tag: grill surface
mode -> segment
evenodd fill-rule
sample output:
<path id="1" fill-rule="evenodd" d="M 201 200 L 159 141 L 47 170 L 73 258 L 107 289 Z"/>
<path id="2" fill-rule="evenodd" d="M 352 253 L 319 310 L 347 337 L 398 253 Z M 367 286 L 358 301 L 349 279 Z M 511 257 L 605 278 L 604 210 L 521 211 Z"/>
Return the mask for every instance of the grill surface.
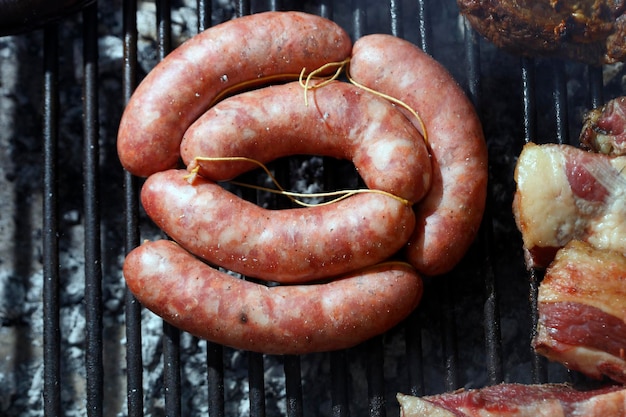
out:
<path id="1" fill-rule="evenodd" d="M 90 5 L 80 13 L 36 32 L 1 39 L 0 70 L 13 63 L 21 71 L 12 85 L 6 71 L 0 86 L 5 111 L 16 96 L 16 105 L 4 114 L 0 168 L 7 207 L 2 225 L 0 301 L 5 362 L 0 368 L 0 381 L 9 381 L 0 391 L 0 415 L 84 415 L 175 416 L 274 415 L 391 416 L 399 414 L 394 393 L 433 394 L 462 387 L 475 388 L 504 381 L 530 383 L 567 381 L 586 384 L 585 379 L 535 356 L 529 346 L 536 315 L 536 292 L 541 275 L 524 269 L 520 238 L 512 219 L 513 167 L 525 141 L 576 143 L 582 111 L 623 93 L 621 64 L 604 69 L 543 59 L 520 58 L 503 53 L 480 39 L 458 16 L 455 1 L 308 1 L 298 7 L 288 2 L 182 2 L 158 1 L 153 9 L 150 3 L 117 0 Z M 142 181 L 122 171 L 115 152 L 116 127 L 124 105 L 142 76 L 182 40 L 226 18 L 262 11 L 290 9 L 317 13 L 338 21 L 355 39 L 366 33 L 385 32 L 409 39 L 443 63 L 465 89 L 482 117 L 490 154 L 490 182 L 488 207 L 479 237 L 462 263 L 448 275 L 427 280 L 423 303 L 407 321 L 389 333 L 346 351 L 312 355 L 277 357 L 237 351 L 190 337 L 150 315 L 125 290 L 120 269 L 124 254 L 144 240 L 159 235 L 141 211 L 136 196 Z M 283 177 L 291 180 L 320 174 L 298 161 L 282 165 Z M 329 178 L 342 167 L 324 159 L 323 176 Z M 42 51 L 35 59 L 28 57 L 31 51 Z"/>

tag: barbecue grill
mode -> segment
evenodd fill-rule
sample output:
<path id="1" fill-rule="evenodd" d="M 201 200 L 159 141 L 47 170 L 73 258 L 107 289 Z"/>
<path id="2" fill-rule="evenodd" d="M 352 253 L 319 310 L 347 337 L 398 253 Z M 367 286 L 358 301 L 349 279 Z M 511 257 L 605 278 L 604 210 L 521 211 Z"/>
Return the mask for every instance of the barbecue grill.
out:
<path id="1" fill-rule="evenodd" d="M 478 388 L 504 381 L 525 383 L 564 382 L 587 385 L 593 382 L 535 356 L 529 346 L 536 317 L 536 292 L 542 273 L 525 269 L 520 239 L 511 214 L 514 164 L 525 141 L 576 143 L 582 112 L 623 93 L 621 64 L 598 68 L 548 59 L 522 58 L 504 53 L 478 37 L 458 14 L 454 0 L 371 1 L 171 1 L 141 2 L 118 0 L 96 3 L 36 31 L 0 38 L 0 160 L 2 207 L 0 216 L 0 415 L 179 416 L 282 415 L 293 416 L 393 416 L 399 413 L 395 392 L 424 396 L 460 388 Z M 117 124 L 125 104 L 145 73 L 184 39 L 223 20 L 265 10 L 301 10 L 329 17 L 346 29 L 354 39 L 371 32 L 390 33 L 411 40 L 447 67 L 474 103 L 483 122 L 490 158 L 490 182 L 487 208 L 479 236 L 462 262 L 448 275 L 426 279 L 422 304 L 406 321 L 388 333 L 345 351 L 296 356 L 271 356 L 239 351 L 199 340 L 164 323 L 142 308 L 125 289 L 120 267 L 125 254 L 143 240 L 160 235 L 143 213 L 136 197 L 142 181 L 123 171 L 117 160 L 115 145 Z M 316 178 L 322 165 L 325 179 L 343 167 L 327 159 L 315 162 L 278 164 L 281 179 Z"/>

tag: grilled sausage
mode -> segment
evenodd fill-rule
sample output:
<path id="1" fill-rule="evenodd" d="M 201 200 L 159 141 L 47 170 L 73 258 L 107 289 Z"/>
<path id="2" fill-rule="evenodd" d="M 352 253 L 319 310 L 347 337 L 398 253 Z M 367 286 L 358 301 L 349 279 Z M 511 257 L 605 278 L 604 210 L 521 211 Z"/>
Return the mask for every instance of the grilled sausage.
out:
<path id="1" fill-rule="evenodd" d="M 146 76 L 130 99 L 121 119 L 117 143 L 119 158 L 124 168 L 138 176 L 144 176 L 177 166 L 180 155 L 179 147 L 184 132 L 197 117 L 204 112 L 223 91 L 246 82 L 261 82 L 269 77 L 283 75 L 288 79 L 298 75 L 303 68 L 313 70 L 329 62 L 341 61 L 350 55 L 351 40 L 344 30 L 332 22 L 321 17 L 297 12 L 265 12 L 235 19 L 210 28 L 195 36 L 173 51 Z"/>
<path id="2" fill-rule="evenodd" d="M 411 206 L 387 195 L 375 194 L 357 194 L 329 205 L 279 210 L 267 210 L 240 198 L 213 182 L 197 176 L 191 182 L 186 179 L 187 170 L 168 170 L 151 175 L 146 181 L 141 192 L 141 200 L 147 214 L 169 236 L 192 253 L 211 263 L 248 276 L 279 282 L 305 282 L 340 274 L 385 260 L 403 247 L 413 230 L 415 219 Z"/>
<path id="3" fill-rule="evenodd" d="M 299 154 L 314 154 L 352 160 L 368 188 L 383 190 L 413 202 L 421 200 L 429 188 L 431 172 L 429 156 L 424 140 L 408 119 L 388 101 L 347 83 L 337 81 L 307 92 L 308 102 L 304 100 L 304 89 L 296 82 L 242 93 L 220 102 L 199 118 L 185 134 L 181 146 L 181 155 L 189 170 L 199 167 L 199 174 L 215 181 L 227 180 L 258 166 L 248 162 L 206 162 L 194 160 L 197 156 L 216 157 L 239 156 L 253 158 L 265 163 L 284 156 Z"/>
<path id="4" fill-rule="evenodd" d="M 407 259 L 424 275 L 437 275 L 449 271 L 463 256 L 475 237 L 483 215 L 486 197 L 487 173 L 487 152 L 481 125 L 473 106 L 448 71 L 431 57 L 407 41 L 388 35 L 368 35 L 355 42 L 350 64 L 350 74 L 357 82 L 401 100 L 414 109 L 425 123 L 433 171 L 431 188 L 427 196 L 416 206 L 417 226 L 407 248 Z"/>
<path id="5" fill-rule="evenodd" d="M 417 306 L 423 291 L 421 279 L 408 264 L 383 264 L 353 273 L 324 284 L 269 287 L 239 279 L 204 264 L 175 243 L 167 240 L 143 243 L 132 251 L 125 260 L 123 271 L 129 289 L 143 305 L 173 325 L 202 338 L 231 347 L 270 354 L 299 354 L 348 348 L 386 331 L 401 321 Z"/>

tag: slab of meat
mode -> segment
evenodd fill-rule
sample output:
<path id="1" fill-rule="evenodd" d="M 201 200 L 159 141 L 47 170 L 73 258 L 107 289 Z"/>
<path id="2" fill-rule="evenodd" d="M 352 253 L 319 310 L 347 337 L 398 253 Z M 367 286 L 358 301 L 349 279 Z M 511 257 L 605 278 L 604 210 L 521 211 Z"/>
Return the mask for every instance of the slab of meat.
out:
<path id="1" fill-rule="evenodd" d="M 578 391 L 565 384 L 526 385 L 518 384 L 500 384 L 478 390 L 464 390 L 432 396 L 420 397 L 398 394 L 397 398 L 401 406 L 401 417 L 538 417 L 542 416 L 551 417 L 623 417 L 626 412 L 626 389 L 617 385 L 590 391 Z"/>
<path id="2" fill-rule="evenodd" d="M 581 146 L 592 151 L 614 156 L 626 155 L 626 97 L 622 96 L 609 101 L 604 106 L 591 110 L 584 115 L 583 120 L 583 127 L 579 138 Z"/>
<path id="3" fill-rule="evenodd" d="M 538 298 L 538 307 L 539 317 L 536 335 L 533 340 L 533 346 L 537 352 L 554 361 L 561 362 L 570 369 L 578 371 L 597 379 L 605 376 L 626 385 L 626 257 L 620 253 L 596 249 L 584 242 L 573 241 L 559 251 L 554 261 L 547 270 L 539 289 Z"/>
<path id="4" fill-rule="evenodd" d="M 551 0 L 457 0 L 460 11 L 477 31 L 497 46 L 514 53 L 530 56 L 552 56 L 574 60 L 596 65 L 626 61 L 626 2 L 622 0 L 583 0 L 575 1 Z"/>
<path id="5" fill-rule="evenodd" d="M 552 144 L 539 145 L 527 144 L 522 151 L 517 162 L 514 176 L 517 186 L 513 204 L 513 211 L 518 228 L 522 234 L 527 267 L 532 268 L 546 268 L 552 260 L 557 250 L 573 239 L 585 241 L 600 249 L 610 249 L 626 253 L 626 181 L 626 157 L 611 158 L 605 155 L 587 152 L 573 146 Z"/>

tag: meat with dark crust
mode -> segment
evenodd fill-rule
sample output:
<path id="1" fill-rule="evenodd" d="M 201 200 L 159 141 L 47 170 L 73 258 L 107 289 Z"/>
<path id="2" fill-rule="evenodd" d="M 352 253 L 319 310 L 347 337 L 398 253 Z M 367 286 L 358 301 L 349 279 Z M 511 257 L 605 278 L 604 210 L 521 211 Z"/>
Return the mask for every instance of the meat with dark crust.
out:
<path id="1" fill-rule="evenodd" d="M 562 0 L 457 0 L 461 14 L 465 15 L 474 29 L 497 46 L 510 52 L 527 56 L 550 56 L 578 61 L 594 65 L 609 64 L 626 60 L 626 0 L 580 0 L 575 2 Z"/>
<path id="2" fill-rule="evenodd" d="M 621 156 L 626 155 L 626 96 L 621 96 L 611 100 L 603 106 L 588 111 L 583 118 L 583 125 L 579 139 L 582 147 L 591 151 L 606 154 L 612 156 Z"/>

